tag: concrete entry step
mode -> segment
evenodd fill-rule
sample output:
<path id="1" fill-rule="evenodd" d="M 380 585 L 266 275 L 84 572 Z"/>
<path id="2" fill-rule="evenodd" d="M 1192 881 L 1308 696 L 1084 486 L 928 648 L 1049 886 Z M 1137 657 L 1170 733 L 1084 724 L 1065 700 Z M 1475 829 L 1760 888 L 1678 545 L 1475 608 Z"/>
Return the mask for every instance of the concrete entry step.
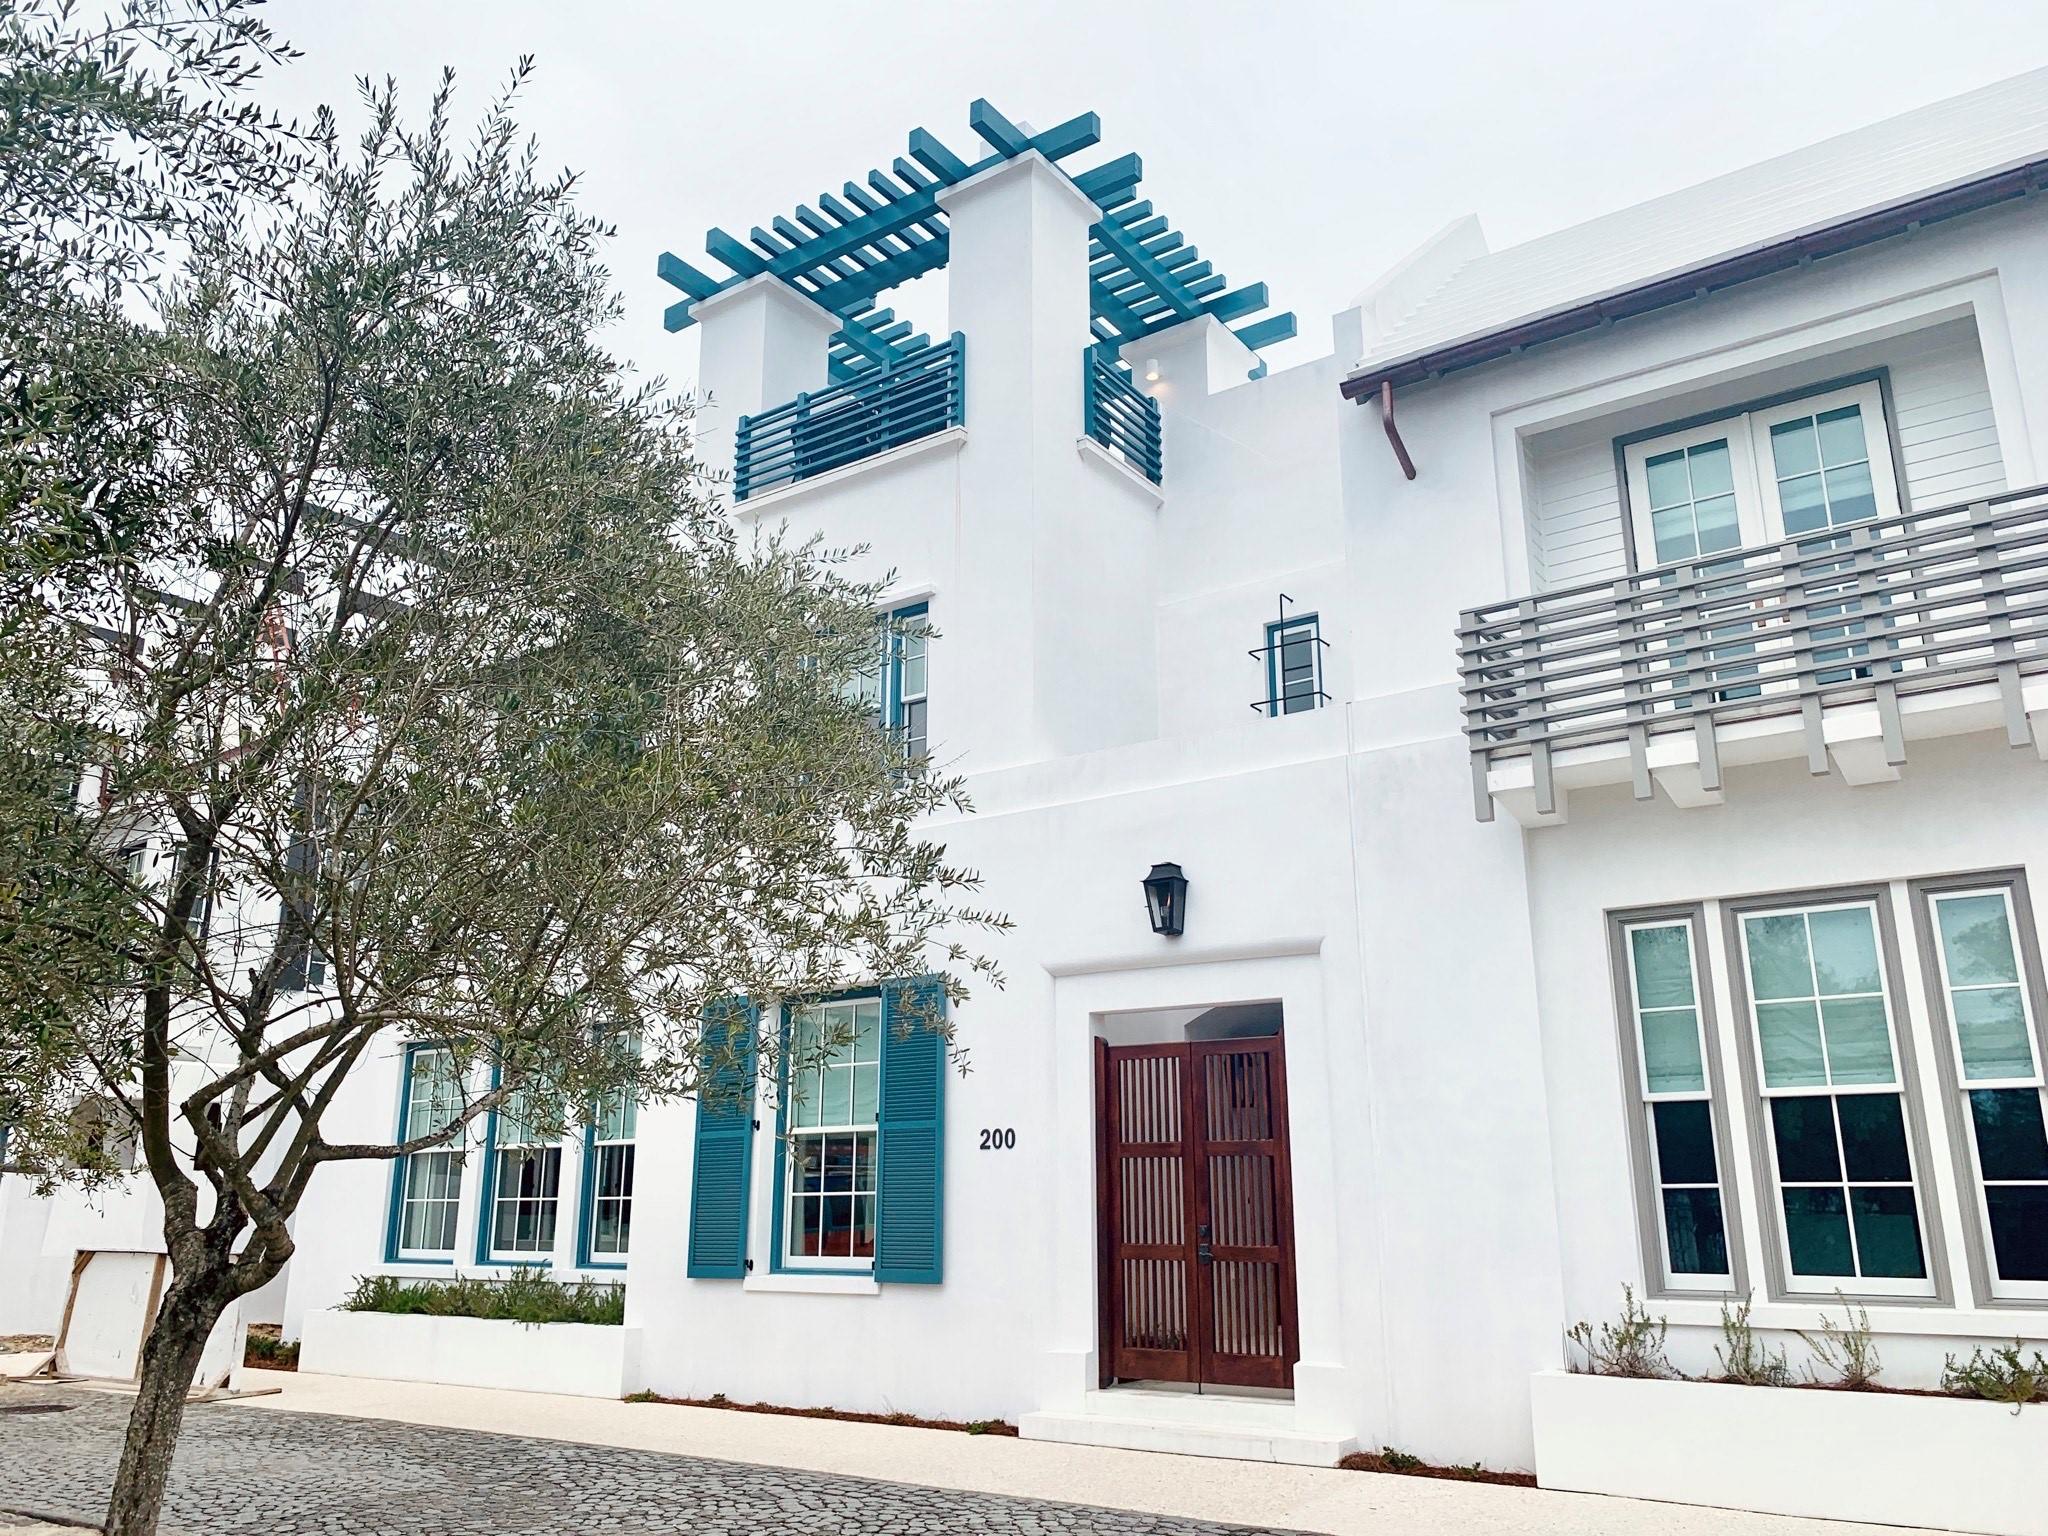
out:
<path id="1" fill-rule="evenodd" d="M 1354 1438 L 1298 1429 L 1295 1405 L 1290 1399 L 1124 1388 L 1088 1392 L 1079 1411 L 1041 1411 L 1024 1415 L 1018 1423 L 1021 1436 L 1027 1439 L 1308 1466 L 1331 1466 L 1358 1447 Z"/>

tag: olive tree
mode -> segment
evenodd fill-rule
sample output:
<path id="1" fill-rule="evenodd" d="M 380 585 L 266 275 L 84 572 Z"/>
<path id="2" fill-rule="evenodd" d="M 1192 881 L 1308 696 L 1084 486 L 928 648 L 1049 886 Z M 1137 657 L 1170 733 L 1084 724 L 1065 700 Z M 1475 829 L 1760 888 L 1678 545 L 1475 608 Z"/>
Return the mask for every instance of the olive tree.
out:
<path id="1" fill-rule="evenodd" d="M 618 307 L 600 252 L 608 230 L 577 208 L 573 176 L 543 173 L 511 114 L 524 65 L 471 131 L 455 126 L 448 80 L 410 127 L 390 85 L 363 85 L 359 136 L 323 116 L 302 134 L 303 162 L 276 188 L 250 182 L 182 227 L 176 267 L 20 363 L 23 382 L 71 401 L 52 426 L 8 441 L 10 495 L 36 496 L 51 536 L 5 545 L 6 643 L 0 647 L 0 1100 L 8 1168 L 52 1183 L 117 1175 L 108 1124 L 130 1139 L 160 1200 L 171 1275 L 149 1335 L 106 1528 L 126 1536 L 153 1531 L 189 1385 L 216 1320 L 289 1260 L 292 1218 L 322 1166 L 442 1146 L 512 1094 L 577 1110 L 608 1095 L 679 1096 L 777 1062 L 777 1039 L 734 1040 L 720 999 L 797 997 L 882 978 L 938 974 L 951 994 L 998 975 L 976 946 L 1004 923 L 921 826 L 962 794 L 876 727 L 859 682 L 877 658 L 876 587 L 849 580 L 835 551 L 737 536 L 691 456 L 689 403 L 629 379 L 600 340 Z M 350 1074 L 417 1041 L 448 1047 L 467 1085 L 438 1123 L 405 1141 L 364 1139 L 329 1113 Z"/>

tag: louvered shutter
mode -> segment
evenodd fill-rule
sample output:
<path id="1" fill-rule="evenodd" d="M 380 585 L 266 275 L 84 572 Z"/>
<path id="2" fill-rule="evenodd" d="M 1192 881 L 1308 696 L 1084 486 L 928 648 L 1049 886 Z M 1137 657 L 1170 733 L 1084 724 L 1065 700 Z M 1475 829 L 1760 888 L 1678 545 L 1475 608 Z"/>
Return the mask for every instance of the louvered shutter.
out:
<path id="1" fill-rule="evenodd" d="M 693 1278 L 743 1278 L 746 1272 L 748 1197 L 751 1169 L 757 1010 L 744 999 L 728 999 L 706 1007 L 701 1050 L 702 1076 L 697 1105 L 686 1274 Z"/>
<path id="2" fill-rule="evenodd" d="M 943 1278 L 944 1088 L 947 1052 L 944 1036 L 931 1025 L 944 1020 L 946 1003 L 942 984 L 933 976 L 885 986 L 883 993 L 875 1278 L 884 1283 L 939 1284 Z"/>

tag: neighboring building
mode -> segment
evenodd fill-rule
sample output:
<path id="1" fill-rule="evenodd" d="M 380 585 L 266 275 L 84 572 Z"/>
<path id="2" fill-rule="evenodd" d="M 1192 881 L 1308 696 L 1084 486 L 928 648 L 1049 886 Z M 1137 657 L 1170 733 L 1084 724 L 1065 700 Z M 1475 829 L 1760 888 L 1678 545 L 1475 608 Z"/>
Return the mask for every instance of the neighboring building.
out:
<path id="1" fill-rule="evenodd" d="M 1561 1362 L 1566 1324 L 1614 1315 L 1627 1284 L 1670 1317 L 1679 1364 L 1709 1368 L 1722 1296 L 1753 1292 L 1758 1326 L 1814 1328 L 1837 1291 L 1867 1306 L 1897 1385 L 1932 1385 L 1946 1351 L 2048 1329 L 2048 1153 L 2037 879 L 2048 872 L 2048 342 L 2048 72 L 2033 74 L 1497 254 L 1469 221 L 1446 230 L 1334 320 L 1334 355 L 1268 375 L 1257 349 L 1293 333 L 1257 286 L 1233 288 L 1142 200 L 1134 158 L 1069 174 L 1096 139 L 1092 117 L 1036 134 L 977 106 L 978 164 L 917 132 L 904 158 L 742 241 L 712 232 L 723 281 L 663 258 L 702 340 L 702 456 L 734 477 L 738 525 L 858 545 L 906 622 L 879 669 L 878 714 L 968 784 L 976 812 L 933 828 L 1017 925 L 995 948 L 1009 980 L 959 1011 L 970 1075 L 890 1025 L 896 987 L 793 1011 L 791 1028 L 844 1023 L 853 1042 L 829 1071 L 745 1115 L 612 1105 L 587 1132 L 540 1142 L 501 1113 L 463 1154 L 328 1169 L 299 1215 L 286 1331 L 364 1274 L 497 1274 L 518 1263 L 626 1282 L 641 1383 L 662 1393 L 1020 1421 L 1027 1435 L 1307 1460 L 1389 1444 L 1438 1461 L 1532 1464 L 1530 1374 Z M 419 1046 L 356 1075 L 335 1124 L 382 1136 L 452 1090 Z M 952 334 L 929 344 L 873 305 L 883 290 L 945 264 Z"/>

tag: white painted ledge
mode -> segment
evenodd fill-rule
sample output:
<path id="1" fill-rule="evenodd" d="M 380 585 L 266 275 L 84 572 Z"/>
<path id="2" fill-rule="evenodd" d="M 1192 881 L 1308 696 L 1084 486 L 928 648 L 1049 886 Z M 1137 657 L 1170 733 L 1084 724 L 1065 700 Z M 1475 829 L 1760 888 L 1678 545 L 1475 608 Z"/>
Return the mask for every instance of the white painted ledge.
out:
<path id="1" fill-rule="evenodd" d="M 327 1309 L 308 1312 L 303 1322 L 300 1368 L 312 1373 L 617 1399 L 639 1389 L 641 1330 L 633 1327 L 559 1323 L 537 1325 L 463 1317 L 436 1317 Z"/>
<path id="2" fill-rule="evenodd" d="M 743 1290 L 748 1292 L 797 1294 L 873 1296 L 880 1293 L 881 1287 L 871 1274 L 859 1273 L 836 1274 L 767 1272 L 747 1276 L 743 1282 Z"/>
<path id="3" fill-rule="evenodd" d="M 1077 449 L 1082 459 L 1109 475 L 1146 500 L 1155 508 L 1163 506 L 1165 499 L 1164 491 L 1090 436 L 1077 439 Z"/>
<path id="4" fill-rule="evenodd" d="M 810 497 L 842 486 L 852 480 L 881 473 L 919 458 L 957 452 L 967 443 L 967 427 L 955 426 L 816 476 L 783 485 L 732 504 L 733 516 L 743 521 L 758 521 L 766 515 L 783 510 Z"/>
<path id="5" fill-rule="evenodd" d="M 2048 1500 L 2042 1497 L 2042 1469 L 2048 1466 L 2048 1409 L 1916 1395 L 1625 1379 L 1545 1371 L 1531 1380 L 1537 1472 L 1541 1487 L 1779 1514 L 2023 1536 L 2048 1536 Z"/>

